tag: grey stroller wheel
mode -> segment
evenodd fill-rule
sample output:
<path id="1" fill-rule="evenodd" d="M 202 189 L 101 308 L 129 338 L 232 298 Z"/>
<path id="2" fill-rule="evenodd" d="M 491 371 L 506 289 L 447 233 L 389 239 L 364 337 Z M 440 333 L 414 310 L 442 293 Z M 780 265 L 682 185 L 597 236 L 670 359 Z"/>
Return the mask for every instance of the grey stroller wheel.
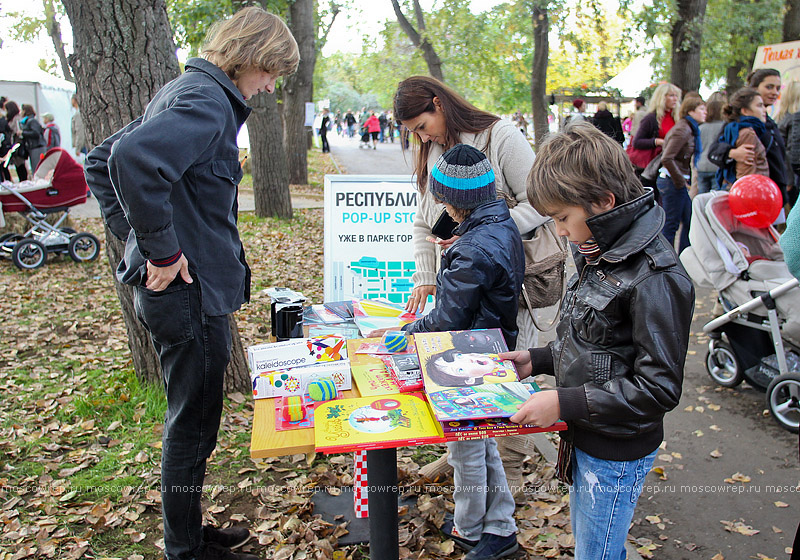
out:
<path id="1" fill-rule="evenodd" d="M 47 250 L 43 244 L 37 240 L 30 238 L 26 238 L 16 243 L 12 252 L 12 262 L 19 268 L 23 270 L 30 270 L 39 268 L 45 264 L 47 256 Z"/>
<path id="2" fill-rule="evenodd" d="M 98 257 L 100 250 L 100 243 L 96 236 L 90 233 L 83 232 L 73 236 L 70 240 L 68 247 L 68 251 L 71 258 L 76 262 L 86 262 L 93 261 Z"/>
<path id="3" fill-rule="evenodd" d="M 731 346 L 728 343 L 721 340 L 712 340 L 709 344 L 709 351 L 706 358 L 706 366 L 709 376 L 718 384 L 724 387 L 732 388 L 741 384 L 744 378 L 743 368 Z"/>
<path id="4" fill-rule="evenodd" d="M 767 407 L 775 420 L 785 429 L 793 433 L 798 433 L 800 426 L 800 373 L 787 373 L 774 378 L 768 388 L 766 394 Z"/>

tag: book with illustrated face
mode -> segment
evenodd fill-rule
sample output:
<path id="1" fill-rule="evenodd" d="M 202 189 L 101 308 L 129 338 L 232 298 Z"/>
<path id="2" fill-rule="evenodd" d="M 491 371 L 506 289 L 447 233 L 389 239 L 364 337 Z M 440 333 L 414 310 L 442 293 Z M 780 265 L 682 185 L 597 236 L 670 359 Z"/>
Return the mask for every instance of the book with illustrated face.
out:
<path id="1" fill-rule="evenodd" d="M 436 417 L 439 421 L 470 420 L 489 418 L 509 418 L 539 388 L 535 385 L 519 382 L 513 362 L 499 359 L 498 354 L 508 350 L 500 329 L 422 333 L 415 333 L 414 337 L 423 377 L 424 389 Z"/>

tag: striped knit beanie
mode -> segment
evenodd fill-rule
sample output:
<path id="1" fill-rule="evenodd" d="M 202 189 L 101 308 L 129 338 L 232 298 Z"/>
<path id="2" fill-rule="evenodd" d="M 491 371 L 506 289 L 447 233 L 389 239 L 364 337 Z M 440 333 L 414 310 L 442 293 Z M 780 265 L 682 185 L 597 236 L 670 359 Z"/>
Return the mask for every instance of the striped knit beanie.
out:
<path id="1" fill-rule="evenodd" d="M 458 144 L 447 151 L 437 160 L 431 172 L 429 186 L 434 197 L 439 200 L 460 209 L 473 209 L 481 205 L 496 200 L 495 176 L 491 165 L 486 157 L 482 152 L 471 146 L 463 144 Z"/>

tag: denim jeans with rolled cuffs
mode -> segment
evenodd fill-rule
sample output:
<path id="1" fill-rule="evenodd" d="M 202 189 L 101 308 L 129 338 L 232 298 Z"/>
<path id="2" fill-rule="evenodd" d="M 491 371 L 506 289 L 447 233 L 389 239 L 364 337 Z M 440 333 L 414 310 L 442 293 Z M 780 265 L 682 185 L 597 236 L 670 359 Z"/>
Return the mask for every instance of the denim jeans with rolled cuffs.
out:
<path id="1" fill-rule="evenodd" d="M 448 461 L 454 468 L 454 480 L 455 488 L 453 494 L 455 505 L 454 523 L 460 535 L 469 540 L 479 540 L 484 532 L 503 537 L 516 533 L 517 528 L 513 517 L 515 503 L 507 484 L 502 462 L 494 439 L 482 439 L 480 440 L 456 441 L 446 443 L 449 451 Z"/>
<path id="2" fill-rule="evenodd" d="M 673 248 L 675 236 L 680 226 L 682 226 L 680 236 L 678 254 L 690 245 L 689 236 L 689 231 L 692 209 L 688 188 L 676 188 L 671 178 L 667 177 L 658 177 L 657 182 L 658 189 L 661 195 L 661 205 L 665 213 L 665 221 L 662 233 Z"/>
<path id="3" fill-rule="evenodd" d="M 652 467 L 657 450 L 640 459 L 625 461 L 616 461 L 599 459 L 575 448 L 572 462 L 573 484 L 570 488 L 570 512 L 572 529 L 575 540 L 575 560 L 626 560 L 625 542 L 638 499 L 641 493 L 645 477 Z"/>
<path id="4" fill-rule="evenodd" d="M 199 281 L 187 285 L 179 278 L 162 292 L 155 292 L 142 287 L 135 287 L 134 304 L 138 317 L 148 330 L 160 360 L 167 398 L 167 408 L 162 441 L 162 506 L 164 525 L 165 556 L 169 560 L 193 559 L 202 545 L 202 519 L 201 500 L 207 459 L 215 448 L 222 410 L 224 373 L 229 360 L 231 343 L 228 316 L 210 316 L 203 313 Z"/>

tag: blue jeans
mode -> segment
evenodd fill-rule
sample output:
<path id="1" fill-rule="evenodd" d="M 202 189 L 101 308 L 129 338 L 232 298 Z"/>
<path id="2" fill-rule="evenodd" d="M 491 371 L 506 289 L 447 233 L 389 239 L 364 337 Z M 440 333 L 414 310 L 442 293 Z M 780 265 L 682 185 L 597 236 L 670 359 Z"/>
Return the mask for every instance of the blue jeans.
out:
<path id="1" fill-rule="evenodd" d="M 572 529 L 575 540 L 575 560 L 626 560 L 625 544 L 628 532 L 645 477 L 652 467 L 657 450 L 638 460 L 623 461 L 600 460 L 576 448 L 573 454 L 573 484 L 570 488 L 570 512 Z"/>
<path id="2" fill-rule="evenodd" d="M 162 440 L 161 486 L 164 529 L 165 555 L 168 560 L 182 560 L 194 558 L 202 544 L 202 520 L 201 499 L 207 459 L 215 448 L 223 403 L 223 378 L 230 354 L 231 340 L 228 316 L 208 316 L 202 312 L 199 280 L 187 285 L 179 279 L 162 292 L 154 292 L 141 287 L 135 287 L 134 305 L 138 318 L 148 330 L 160 360 L 167 399 L 167 409 Z"/>
<path id="3" fill-rule="evenodd" d="M 697 176 L 698 194 L 708 193 L 709 192 L 719 190 L 725 190 L 724 187 L 719 186 L 716 180 L 716 172 L 698 172 Z"/>
<path id="4" fill-rule="evenodd" d="M 469 540 L 479 540 L 484 532 L 503 537 L 515 534 L 517 529 L 514 518 L 515 503 L 508 487 L 501 459 L 494 439 L 479 439 L 481 440 L 455 441 L 446 443 L 450 452 L 448 461 L 454 468 L 454 479 L 455 489 L 453 495 L 455 504 L 454 523 L 460 535 Z"/>
<path id="5" fill-rule="evenodd" d="M 692 209 L 688 189 L 684 188 L 676 188 L 671 178 L 658 177 L 657 186 L 661 195 L 661 204 L 665 214 L 665 222 L 662 231 L 670 246 L 674 247 L 674 239 L 680 225 L 684 225 L 681 229 L 678 254 L 690 245 L 689 238 L 689 231 Z"/>

